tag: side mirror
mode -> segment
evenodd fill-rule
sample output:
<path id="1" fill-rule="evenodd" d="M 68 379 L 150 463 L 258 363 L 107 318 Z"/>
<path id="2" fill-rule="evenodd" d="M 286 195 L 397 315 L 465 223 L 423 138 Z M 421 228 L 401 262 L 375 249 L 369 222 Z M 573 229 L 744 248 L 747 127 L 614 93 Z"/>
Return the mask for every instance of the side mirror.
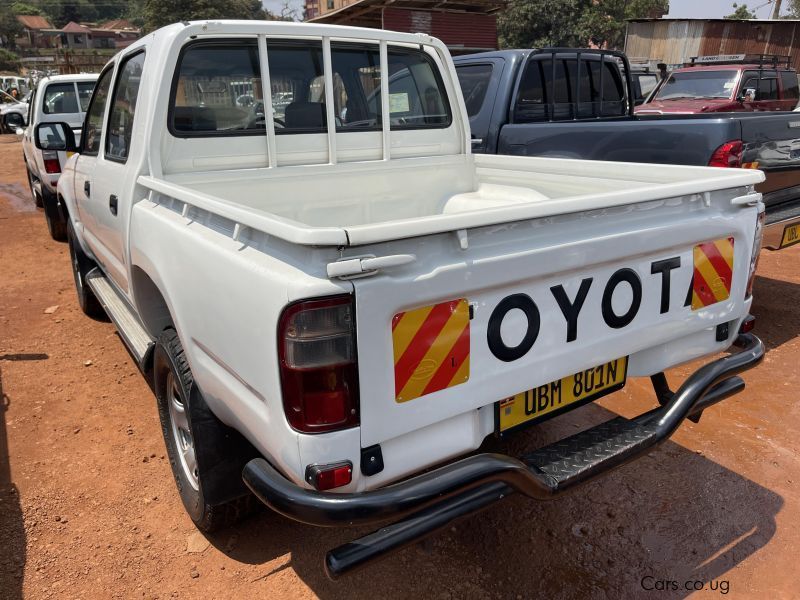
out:
<path id="1" fill-rule="evenodd" d="M 25 129 L 18 127 L 15 132 L 16 136 L 19 138 L 23 137 L 25 132 Z"/>
<path id="2" fill-rule="evenodd" d="M 39 149 L 43 150 L 76 152 L 77 150 L 74 134 L 70 126 L 64 122 L 46 122 L 38 124 L 35 128 L 33 138 L 35 146 Z"/>

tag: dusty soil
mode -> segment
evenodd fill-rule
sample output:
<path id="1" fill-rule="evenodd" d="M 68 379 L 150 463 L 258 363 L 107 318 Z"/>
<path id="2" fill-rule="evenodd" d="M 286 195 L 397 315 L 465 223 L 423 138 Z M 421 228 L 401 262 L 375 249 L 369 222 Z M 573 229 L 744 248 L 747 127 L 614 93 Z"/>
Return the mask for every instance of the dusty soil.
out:
<path id="1" fill-rule="evenodd" d="M 66 245 L 49 240 L 43 215 L 29 200 L 19 145 L 11 135 L 0 137 L 0 521 L 0 598 L 335 598 L 528 598 L 685 597 L 687 580 L 704 588 L 698 596 L 800 598 L 796 559 L 800 554 L 800 409 L 797 404 L 800 315 L 800 246 L 777 253 L 763 253 L 755 290 L 757 329 L 770 348 L 764 365 L 746 374 L 747 391 L 707 411 L 699 425 L 688 423 L 658 451 L 556 502 L 543 503 L 512 497 L 494 509 L 460 521 L 445 532 L 335 584 L 327 580 L 322 571 L 323 552 L 363 531 L 317 529 L 292 523 L 265 510 L 239 526 L 207 538 L 197 532 L 183 510 L 170 473 L 152 394 L 110 324 L 84 318 L 76 303 Z M 512 452 L 533 448 L 620 413 L 633 416 L 655 405 L 648 381 L 632 380 L 624 391 L 520 435 L 499 449 Z M 690 371 L 686 366 L 668 375 L 676 383 Z"/>

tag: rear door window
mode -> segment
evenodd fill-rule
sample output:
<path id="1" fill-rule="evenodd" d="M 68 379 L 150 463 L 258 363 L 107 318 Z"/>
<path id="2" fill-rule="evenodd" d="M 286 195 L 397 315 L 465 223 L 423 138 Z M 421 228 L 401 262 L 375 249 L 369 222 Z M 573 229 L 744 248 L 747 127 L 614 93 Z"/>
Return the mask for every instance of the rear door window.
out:
<path id="1" fill-rule="evenodd" d="M 761 101 L 778 100 L 778 89 L 777 76 L 774 71 L 764 71 L 759 82 L 758 87 L 757 100 Z"/>
<path id="2" fill-rule="evenodd" d="M 796 72 L 788 71 L 783 71 L 781 74 L 783 93 L 783 99 L 788 100 L 795 100 L 800 99 L 800 89 L 798 85 L 798 78 Z"/>
<path id="3" fill-rule="evenodd" d="M 63 83 L 50 83 L 47 87 L 43 96 L 43 112 L 46 114 L 61 114 L 76 113 L 80 112 L 75 90 L 75 86 L 73 82 Z"/>
<path id="4" fill-rule="evenodd" d="M 493 64 L 476 64 L 472 65 L 457 66 L 457 71 L 459 82 L 465 102 L 468 116 L 472 117 L 479 113 L 486 97 L 493 70 Z"/>
<path id="5" fill-rule="evenodd" d="M 78 92 L 78 98 L 81 112 L 86 112 L 95 86 L 95 80 L 90 82 L 79 82 L 76 84 Z"/>

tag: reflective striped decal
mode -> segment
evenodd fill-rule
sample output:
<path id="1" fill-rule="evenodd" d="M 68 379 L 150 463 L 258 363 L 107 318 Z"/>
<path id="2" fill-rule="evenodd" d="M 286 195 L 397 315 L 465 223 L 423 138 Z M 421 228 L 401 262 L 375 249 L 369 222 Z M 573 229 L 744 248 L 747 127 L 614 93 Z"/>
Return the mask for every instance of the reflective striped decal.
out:
<path id="1" fill-rule="evenodd" d="M 395 398 L 397 402 L 404 402 L 466 382 L 469 378 L 470 335 L 469 318 L 469 306 L 466 299 L 459 299 L 400 313 L 394 316 L 392 321 L 395 385 Z"/>
<path id="2" fill-rule="evenodd" d="M 734 237 L 728 237 L 694 246 L 694 268 L 692 290 L 692 311 L 729 299 L 732 282 L 734 254 Z"/>

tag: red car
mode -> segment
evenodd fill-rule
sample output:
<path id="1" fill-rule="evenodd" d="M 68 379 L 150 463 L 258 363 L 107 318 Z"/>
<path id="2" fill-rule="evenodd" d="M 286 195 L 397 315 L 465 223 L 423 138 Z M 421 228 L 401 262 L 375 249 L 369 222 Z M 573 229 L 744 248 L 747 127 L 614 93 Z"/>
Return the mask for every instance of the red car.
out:
<path id="1" fill-rule="evenodd" d="M 667 78 L 662 80 L 644 104 L 636 108 L 636 114 L 690 114 L 712 112 L 791 111 L 797 107 L 800 96 L 797 73 L 790 65 L 789 57 L 766 55 L 736 55 L 730 56 L 692 58 L 691 66 L 673 70 Z"/>

